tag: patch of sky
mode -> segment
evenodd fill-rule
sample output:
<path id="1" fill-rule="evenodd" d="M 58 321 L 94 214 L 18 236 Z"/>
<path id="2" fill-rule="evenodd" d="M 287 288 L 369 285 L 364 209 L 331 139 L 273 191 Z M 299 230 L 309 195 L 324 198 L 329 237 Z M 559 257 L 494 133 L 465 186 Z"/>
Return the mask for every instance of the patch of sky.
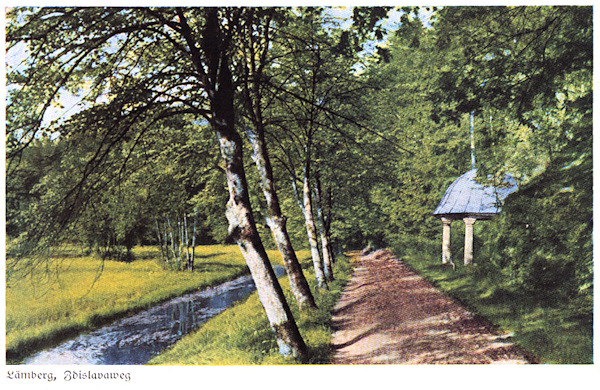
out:
<path id="1" fill-rule="evenodd" d="M 364 58 L 372 55 L 377 49 L 377 47 L 386 47 L 388 44 L 388 39 L 391 33 L 392 34 L 399 28 L 401 23 L 400 21 L 401 17 L 404 13 L 398 6 L 389 11 L 386 19 L 379 21 L 377 25 L 383 28 L 386 32 L 382 40 L 371 40 L 366 42 L 363 52 L 360 53 L 360 57 Z M 435 10 L 431 7 L 420 7 L 416 17 L 418 17 L 425 28 L 432 28 L 432 24 L 435 16 Z M 354 67 L 357 74 L 364 72 L 364 65 L 359 63 Z"/>
<path id="2" fill-rule="evenodd" d="M 91 106 L 86 100 L 91 92 L 92 80 L 85 80 L 76 92 L 69 91 L 64 88 L 59 89 L 57 102 L 49 107 L 44 114 L 42 122 L 42 127 L 50 126 L 52 123 L 59 124 L 63 122 L 73 115 Z M 12 47 L 6 54 L 6 65 L 8 73 L 23 71 L 30 67 L 32 59 L 25 43 L 20 42 Z M 107 55 L 115 54 L 126 40 L 127 34 L 123 33 L 115 36 L 108 40 L 104 50 Z M 62 63 L 68 63 L 76 57 L 76 53 L 63 53 L 61 60 Z M 106 94 L 100 94 L 95 103 L 99 104 L 107 102 L 108 98 Z M 15 84 L 6 86 L 6 92 L 19 90 L 20 86 Z M 100 64 L 108 62 L 107 57 L 103 56 L 99 56 L 97 60 Z M 139 74 L 139 69 L 129 68 L 130 75 L 134 75 Z"/>
<path id="3" fill-rule="evenodd" d="M 74 114 L 90 106 L 82 100 L 82 94 L 74 94 L 62 89 L 59 92 L 59 103 L 51 105 L 44 114 L 42 122 L 42 126 L 45 127 L 49 126 L 53 122 L 62 123 Z"/>
<path id="4" fill-rule="evenodd" d="M 34 14 L 34 9 L 22 7 L 19 7 L 19 12 L 14 16 L 14 20 L 15 24 L 21 25 L 21 24 L 25 23 L 27 17 L 28 17 Z M 5 10 L 5 14 L 6 16 L 8 12 L 12 11 L 12 10 L 17 7 L 6 7 Z"/>
<path id="5" fill-rule="evenodd" d="M 29 54 L 29 51 L 26 44 L 23 42 L 18 42 L 10 47 L 6 52 L 5 57 L 6 68 L 7 73 L 14 72 L 19 72 L 24 70 L 31 65 L 32 60 Z"/>
<path id="6" fill-rule="evenodd" d="M 338 22 L 340 28 L 345 29 L 349 29 L 352 25 L 352 21 L 353 7 L 329 7 L 324 12 L 334 20 Z M 388 17 L 380 21 L 377 25 L 382 27 L 389 32 L 396 30 L 400 24 L 400 18 L 404 12 L 398 8 L 394 8 L 388 13 Z M 418 16 L 421 21 L 426 28 L 431 28 L 433 19 L 434 11 L 431 7 L 422 7 L 419 11 Z"/>
<path id="7" fill-rule="evenodd" d="M 201 119 L 196 119 L 193 123 L 201 127 L 205 127 L 209 126 L 209 124 L 208 120 L 204 118 L 199 118 Z"/>
<path id="8" fill-rule="evenodd" d="M 344 30 L 351 28 L 353 22 L 351 18 L 353 11 L 353 7 L 329 7 L 324 10 L 326 21 L 324 27 L 328 32 L 334 28 L 340 28 Z"/>
<path id="9" fill-rule="evenodd" d="M 382 40 L 370 40 L 365 43 L 363 47 L 363 51 L 358 56 L 363 59 L 374 54 L 375 53 L 377 46 L 385 46 L 387 43 L 387 35 L 398 28 L 401 15 L 404 13 L 400 10 L 395 8 L 388 13 L 388 17 L 378 22 L 377 25 L 383 27 L 387 33 Z M 323 12 L 333 20 L 330 24 L 326 24 L 326 29 L 342 28 L 342 29 L 346 30 L 351 28 L 353 23 L 352 18 L 354 7 L 329 7 Z M 366 66 L 360 62 L 353 67 L 355 73 L 359 74 L 363 72 Z"/>
<path id="10" fill-rule="evenodd" d="M 83 86 L 77 93 L 72 93 L 65 90 L 60 91 L 59 103 L 48 108 L 44 116 L 43 125 L 47 126 L 54 121 L 64 121 L 74 114 L 88 107 L 88 103 L 84 102 L 85 95 L 90 91 Z M 31 66 L 31 59 L 25 43 L 16 43 L 6 54 L 7 72 L 22 71 Z M 353 7 L 340 7 L 327 7 L 324 12 L 329 18 L 330 28 L 350 29 L 352 24 Z M 378 23 L 390 34 L 400 26 L 400 18 L 403 13 L 399 8 L 395 8 L 389 12 L 388 17 Z M 108 41 L 105 50 L 108 55 L 116 53 L 128 36 L 124 33 L 113 37 Z M 387 42 L 387 35 L 381 40 L 373 40 L 366 43 L 361 58 L 374 54 L 377 46 L 385 46 Z M 430 28 L 434 11 L 430 8 L 422 7 L 418 15 L 425 27 Z M 76 54 L 70 53 L 63 56 L 62 61 L 69 62 Z M 359 63 L 354 67 L 357 74 L 362 71 L 363 66 Z M 19 89 L 18 85 L 7 86 L 7 91 Z M 107 98 L 101 95 L 100 100 L 95 103 L 105 102 Z M 135 75 L 139 73 L 132 69 L 130 74 Z M 50 14 L 45 16 L 50 17 Z"/>

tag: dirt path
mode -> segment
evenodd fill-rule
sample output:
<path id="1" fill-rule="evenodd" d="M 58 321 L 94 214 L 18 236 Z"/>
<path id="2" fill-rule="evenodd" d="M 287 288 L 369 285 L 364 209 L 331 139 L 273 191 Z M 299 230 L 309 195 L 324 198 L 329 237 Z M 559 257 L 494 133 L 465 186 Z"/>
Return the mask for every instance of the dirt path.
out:
<path id="1" fill-rule="evenodd" d="M 356 261 L 354 273 L 333 311 L 333 333 L 332 342 L 334 353 L 332 364 L 470 364 L 503 363 L 523 364 L 535 362 L 535 358 L 508 341 L 505 336 L 500 335 L 484 320 L 471 313 L 463 306 L 438 290 L 407 267 L 390 252 L 381 250 L 361 257 Z"/>

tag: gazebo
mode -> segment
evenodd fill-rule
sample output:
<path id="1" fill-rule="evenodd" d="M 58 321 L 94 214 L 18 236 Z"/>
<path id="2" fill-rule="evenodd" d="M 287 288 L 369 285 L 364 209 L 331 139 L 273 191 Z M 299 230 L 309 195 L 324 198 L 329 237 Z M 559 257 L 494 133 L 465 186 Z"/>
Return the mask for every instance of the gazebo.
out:
<path id="1" fill-rule="evenodd" d="M 496 187 L 492 186 L 484 186 L 476 181 L 477 169 L 473 168 L 454 181 L 447 189 L 440 203 L 434 211 L 433 216 L 440 218 L 443 224 L 442 243 L 442 264 L 453 264 L 451 260 L 450 237 L 452 220 L 463 219 L 465 226 L 464 265 L 473 263 L 473 225 L 478 220 L 488 220 L 500 213 L 502 203 L 507 195 L 517 190 L 516 180 L 507 174 L 504 178 L 502 184 Z"/>

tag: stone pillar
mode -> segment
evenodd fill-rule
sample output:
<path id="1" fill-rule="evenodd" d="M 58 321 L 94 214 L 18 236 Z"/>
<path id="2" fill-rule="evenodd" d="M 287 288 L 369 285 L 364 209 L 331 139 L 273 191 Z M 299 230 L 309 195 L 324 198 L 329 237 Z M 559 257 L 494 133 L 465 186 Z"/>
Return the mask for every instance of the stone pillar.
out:
<path id="1" fill-rule="evenodd" d="M 441 220 L 443 225 L 442 240 L 442 264 L 451 264 L 451 249 L 450 245 L 451 241 L 451 224 L 452 220 L 447 218 L 442 217 Z"/>
<path id="2" fill-rule="evenodd" d="M 465 224 L 465 233 L 464 256 L 464 264 L 467 265 L 472 264 L 473 260 L 473 229 L 476 218 L 467 217 L 463 219 Z"/>

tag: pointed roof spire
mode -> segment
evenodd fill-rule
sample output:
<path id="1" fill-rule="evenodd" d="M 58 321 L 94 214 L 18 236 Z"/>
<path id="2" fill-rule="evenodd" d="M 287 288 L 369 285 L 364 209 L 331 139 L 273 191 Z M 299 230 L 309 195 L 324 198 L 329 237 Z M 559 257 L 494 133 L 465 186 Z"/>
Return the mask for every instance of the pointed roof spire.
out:
<path id="1" fill-rule="evenodd" d="M 471 170 L 476 169 L 475 152 L 475 148 L 474 127 L 474 113 L 475 112 L 471 111 L 470 116 L 470 130 L 471 150 Z"/>

